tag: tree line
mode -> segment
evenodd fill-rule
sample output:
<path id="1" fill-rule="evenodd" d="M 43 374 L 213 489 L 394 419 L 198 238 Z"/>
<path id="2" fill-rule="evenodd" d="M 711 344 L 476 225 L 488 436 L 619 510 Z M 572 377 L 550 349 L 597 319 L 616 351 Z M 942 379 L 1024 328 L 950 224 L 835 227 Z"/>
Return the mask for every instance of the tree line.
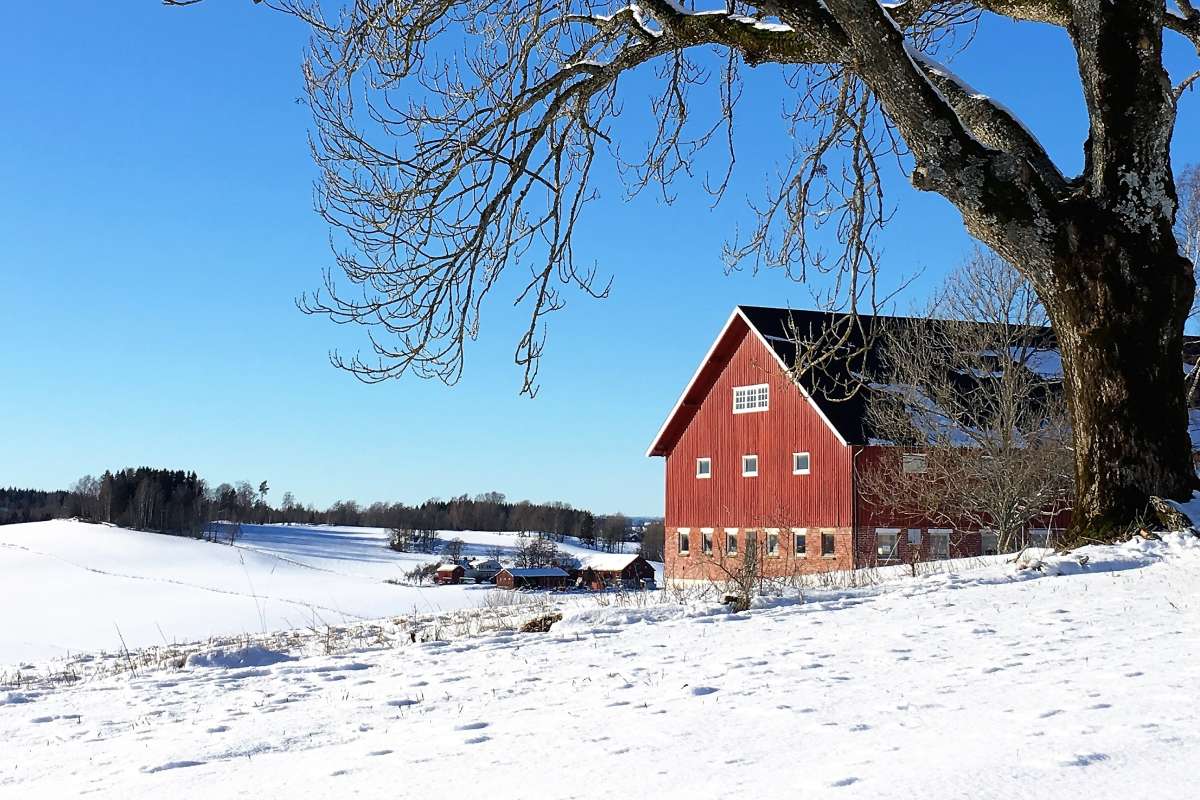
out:
<path id="1" fill-rule="evenodd" d="M 429 499 L 415 506 L 399 502 L 376 502 L 364 506 L 353 500 L 339 500 L 323 510 L 298 502 L 290 491 L 283 494 L 277 506 L 268 503 L 269 486 L 265 480 L 256 485 L 247 481 L 211 485 L 193 471 L 138 467 L 85 476 L 67 490 L 0 489 L 0 524 L 30 522 L 73 517 L 135 529 L 202 537 L 209 523 L 218 521 L 242 524 L 281 523 L 378 527 L 411 531 L 462 530 L 509 531 L 538 534 L 560 542 L 570 536 L 587 546 L 612 550 L 631 538 L 630 520 L 621 514 L 599 516 L 561 501 L 534 503 L 527 501 L 510 502 L 502 492 Z"/>

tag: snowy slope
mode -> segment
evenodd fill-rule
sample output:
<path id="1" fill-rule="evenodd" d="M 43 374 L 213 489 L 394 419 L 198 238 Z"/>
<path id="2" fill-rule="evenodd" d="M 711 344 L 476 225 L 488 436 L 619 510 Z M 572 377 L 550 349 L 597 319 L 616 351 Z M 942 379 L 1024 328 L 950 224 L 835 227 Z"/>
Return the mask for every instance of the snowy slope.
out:
<path id="1" fill-rule="evenodd" d="M 737 616 L 700 604 L 576 611 L 547 634 L 506 634 L 303 658 L 260 650 L 196 658 L 185 668 L 105 678 L 66 688 L 0 689 L 0 797 L 57 797 L 86 792 L 125 798 L 237 796 L 270 797 L 444 797 L 483 790 L 492 797 L 1061 798 L 1192 798 L 1200 757 L 1200 714 L 1195 699 L 1200 679 L 1200 545 L 1194 537 L 1172 536 L 1167 541 L 1088 549 L 1089 562 L 1051 557 L 1040 571 L 1003 564 L 792 601 L 772 601 Z"/>
<path id="2" fill-rule="evenodd" d="M 431 613 L 472 607 L 484 602 L 489 590 L 474 586 L 414 587 L 386 584 L 414 566 L 438 558 L 428 554 L 398 554 L 386 548 L 387 534 L 383 529 L 274 526 L 247 526 L 238 547 L 70 521 L 0 526 L 0 608 L 23 610 L 18 614 L 8 614 L 0 630 L 0 667 L 90 650 L 130 648 L 203 639 L 213 636 L 352 622 L 398 614 Z M 457 535 L 469 543 L 465 552 L 481 554 L 496 546 L 511 552 L 518 542 L 515 534 L 459 532 L 442 534 L 445 539 Z M 565 546 L 570 551 L 592 552 Z"/>

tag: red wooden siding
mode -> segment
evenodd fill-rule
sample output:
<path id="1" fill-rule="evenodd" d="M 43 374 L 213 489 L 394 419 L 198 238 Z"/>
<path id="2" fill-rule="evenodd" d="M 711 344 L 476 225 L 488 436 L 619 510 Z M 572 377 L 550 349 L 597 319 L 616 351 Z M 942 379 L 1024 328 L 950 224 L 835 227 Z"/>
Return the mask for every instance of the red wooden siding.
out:
<path id="1" fill-rule="evenodd" d="M 699 399 L 698 408 L 666 458 L 666 525 L 670 536 L 677 527 L 691 527 L 698 551 L 698 527 L 771 527 L 846 528 L 852 524 L 851 448 L 842 443 L 781 367 L 775 356 L 743 323 L 728 330 L 734 350 L 709 390 Z M 769 411 L 733 414 L 733 387 L 763 383 L 770 385 Z M 810 475 L 792 475 L 792 453 L 810 452 Z M 758 477 L 742 477 L 741 457 L 745 454 L 759 455 Z M 712 458 L 712 478 L 696 479 L 696 458 Z M 674 542 L 669 540 L 667 550 L 674 550 Z"/>

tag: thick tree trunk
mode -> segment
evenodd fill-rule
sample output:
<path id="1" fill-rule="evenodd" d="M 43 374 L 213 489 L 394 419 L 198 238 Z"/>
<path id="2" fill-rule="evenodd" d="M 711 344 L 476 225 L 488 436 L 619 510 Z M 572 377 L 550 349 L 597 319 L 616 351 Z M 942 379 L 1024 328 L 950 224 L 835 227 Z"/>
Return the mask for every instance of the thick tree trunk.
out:
<path id="1" fill-rule="evenodd" d="M 1173 248 L 1173 242 L 1150 236 L 1119 241 L 1111 226 L 1096 224 L 1086 244 L 1075 240 L 1072 257 L 1056 271 L 1062 278 L 1047 301 L 1064 359 L 1064 383 L 1073 421 L 1077 494 L 1072 539 L 1076 542 L 1113 537 L 1153 515 L 1148 503 L 1151 495 L 1186 500 L 1197 484 L 1189 438 L 1182 354 L 1183 326 L 1196 288 L 1190 264 Z"/>

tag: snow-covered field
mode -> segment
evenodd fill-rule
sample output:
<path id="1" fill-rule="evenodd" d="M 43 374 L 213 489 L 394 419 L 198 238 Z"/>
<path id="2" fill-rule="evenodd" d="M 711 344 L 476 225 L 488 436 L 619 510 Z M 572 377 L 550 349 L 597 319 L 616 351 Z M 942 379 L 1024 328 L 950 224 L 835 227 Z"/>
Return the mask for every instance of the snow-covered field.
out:
<path id="1" fill-rule="evenodd" d="M 502 634 L 308 656 L 261 648 L 193 656 L 186 667 L 91 679 L 72 686 L 0 690 L 0 796 L 235 797 L 445 797 L 479 792 L 495 797 L 1034 798 L 1191 798 L 1200 764 L 1200 539 L 1172 534 L 1163 541 L 1086 549 L 1087 561 L 1051 556 L 1039 572 L 1001 563 L 841 592 L 810 593 L 804 603 L 780 598 L 735 616 L 703 603 L 577 609 L 546 634 Z M 46 588 L 61 610 L 87 604 L 83 582 Z M 26 613 L 37 601 L 27 601 L 5 617 Z"/>
<path id="2" fill-rule="evenodd" d="M 7 609 L 0 631 L 0 668 L 95 650 L 115 650 L 200 640 L 219 635 L 250 634 L 293 628 L 339 625 L 400 614 L 431 614 L 479 606 L 493 590 L 484 586 L 399 586 L 383 582 L 437 557 L 426 554 L 396 553 L 387 548 L 385 529 L 246 525 L 236 547 L 71 521 L 0 526 L 0 609 Z M 497 548 L 509 554 L 517 547 L 517 534 L 480 532 L 445 532 L 443 538 L 462 537 L 467 555 L 483 555 Z M 584 557 L 594 551 L 566 544 L 560 549 Z"/>

